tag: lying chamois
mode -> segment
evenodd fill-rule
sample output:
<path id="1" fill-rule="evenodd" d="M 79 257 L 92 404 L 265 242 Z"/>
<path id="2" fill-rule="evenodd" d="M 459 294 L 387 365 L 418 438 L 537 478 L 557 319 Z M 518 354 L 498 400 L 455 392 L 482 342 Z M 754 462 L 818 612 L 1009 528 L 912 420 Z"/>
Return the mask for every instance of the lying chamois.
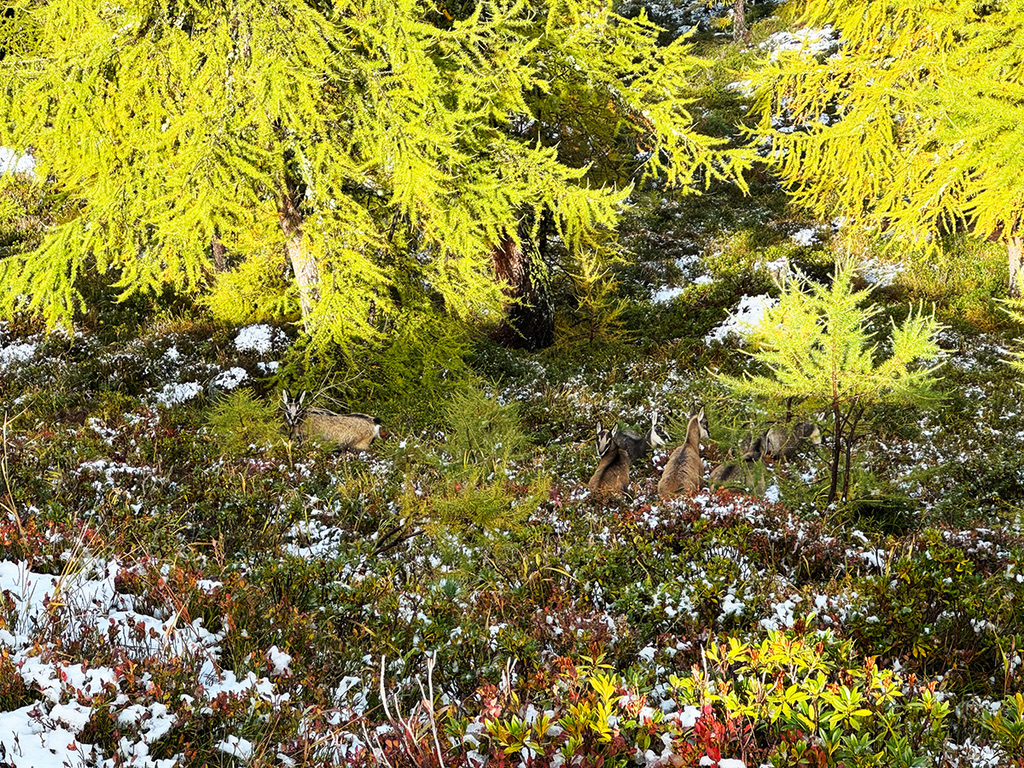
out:
<path id="1" fill-rule="evenodd" d="M 817 426 L 806 420 L 792 424 L 783 424 L 773 426 L 756 438 L 749 434 L 740 445 L 742 461 L 773 460 L 782 459 L 786 460 L 794 458 L 806 440 L 815 445 L 821 445 L 821 433 Z"/>
<path id="2" fill-rule="evenodd" d="M 708 483 L 710 487 L 715 488 L 719 486 L 731 483 L 741 483 L 746 485 L 749 478 L 749 468 L 748 461 L 744 461 L 740 463 L 726 463 L 718 465 L 708 474 Z"/>
<path id="3" fill-rule="evenodd" d="M 708 476 L 708 483 L 714 487 L 735 483 L 750 486 L 755 475 L 753 464 L 758 461 L 780 460 L 789 460 L 795 457 L 806 440 L 814 445 L 821 445 L 821 436 L 819 428 L 810 422 L 804 421 L 789 425 L 776 425 L 758 437 L 748 434 L 740 444 L 741 458 L 739 462 L 721 464 L 713 469 Z"/>
<path id="4" fill-rule="evenodd" d="M 618 427 L 611 431 L 602 429 L 601 424 L 597 424 L 597 451 L 600 458 L 599 464 L 589 481 L 588 486 L 593 493 L 605 493 L 620 494 L 624 492 L 629 485 L 629 479 L 630 457 L 628 451 L 617 443 Z"/>
<path id="5" fill-rule="evenodd" d="M 691 416 L 688 422 L 685 443 L 674 450 L 665 467 L 658 485 L 658 494 L 664 498 L 681 493 L 695 493 L 701 488 L 703 472 L 700 450 L 700 440 L 708 437 L 707 421 L 703 407 L 698 414 Z"/>
<path id="6" fill-rule="evenodd" d="M 814 445 L 820 445 L 822 441 L 819 427 L 809 422 L 804 421 L 789 425 L 777 425 L 768 430 L 763 439 L 762 458 L 781 459 L 794 459 L 805 439 Z"/>
<path id="7" fill-rule="evenodd" d="M 658 422 L 658 415 L 656 411 L 652 415 L 651 428 L 642 436 L 631 430 L 613 432 L 613 438 L 616 444 L 627 451 L 631 463 L 635 463 L 645 458 L 652 449 L 665 445 L 668 441 L 668 435 Z"/>
<path id="8" fill-rule="evenodd" d="M 303 408 L 302 404 L 306 393 L 302 393 L 298 401 L 290 400 L 286 391 L 282 391 L 284 421 L 293 440 L 299 436 L 318 439 L 333 444 L 336 450 L 361 452 L 367 450 L 376 439 L 380 438 L 381 422 L 379 418 L 360 413 L 339 414 L 322 408 Z"/>

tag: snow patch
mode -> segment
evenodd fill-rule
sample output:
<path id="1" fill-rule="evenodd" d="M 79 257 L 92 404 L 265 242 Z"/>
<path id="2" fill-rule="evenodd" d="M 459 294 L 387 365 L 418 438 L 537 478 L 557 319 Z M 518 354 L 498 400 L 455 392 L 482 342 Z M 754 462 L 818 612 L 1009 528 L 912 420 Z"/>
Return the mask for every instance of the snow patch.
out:
<path id="1" fill-rule="evenodd" d="M 686 290 L 682 287 L 675 286 L 663 288 L 654 292 L 651 297 L 651 301 L 656 304 L 666 304 L 682 294 Z"/>
<path id="2" fill-rule="evenodd" d="M 257 324 L 241 328 L 235 338 L 235 348 L 241 352 L 254 352 L 260 355 L 268 354 L 275 346 L 284 344 L 288 341 L 282 332 L 266 324 Z"/>
<path id="3" fill-rule="evenodd" d="M 10 173 L 21 173 L 26 174 L 34 178 L 36 162 L 33 156 L 28 154 L 20 155 L 10 148 L 4 147 L 0 147 L 0 175 Z"/>
<path id="4" fill-rule="evenodd" d="M 273 668 L 271 674 L 276 675 L 291 675 L 290 666 L 292 660 L 292 656 L 282 651 L 275 645 L 266 651 L 267 660 Z"/>
<path id="5" fill-rule="evenodd" d="M 197 382 L 185 382 L 181 383 L 171 383 L 165 384 L 161 390 L 155 394 L 155 399 L 158 404 L 167 407 L 171 407 L 183 403 L 196 397 L 203 391 L 203 387 Z"/>
<path id="6" fill-rule="evenodd" d="M 760 45 L 762 49 L 770 51 L 770 59 L 774 61 L 779 59 L 781 53 L 797 53 L 805 55 L 815 55 L 830 52 L 840 44 L 830 24 L 819 29 L 810 28 L 778 32 L 772 35 Z"/>
<path id="7" fill-rule="evenodd" d="M 0 372 L 6 372 L 12 363 L 25 363 L 32 359 L 35 355 L 39 345 L 35 343 L 17 343 L 4 347 L 0 348 Z"/>
<path id="8" fill-rule="evenodd" d="M 790 235 L 790 239 L 797 245 L 803 247 L 808 247 L 820 242 L 820 234 L 817 228 L 813 227 L 808 227 L 797 231 Z"/>
<path id="9" fill-rule="evenodd" d="M 231 390 L 235 389 L 243 382 L 249 378 L 248 373 L 242 368 L 236 366 L 221 372 L 214 377 L 212 384 L 216 388 L 224 390 Z"/>
<path id="10" fill-rule="evenodd" d="M 741 296 L 738 306 L 725 321 L 708 333 L 704 340 L 708 343 L 715 342 L 724 342 L 730 335 L 734 335 L 742 339 L 761 323 L 766 310 L 776 305 L 779 301 L 766 294 L 755 296 Z"/>

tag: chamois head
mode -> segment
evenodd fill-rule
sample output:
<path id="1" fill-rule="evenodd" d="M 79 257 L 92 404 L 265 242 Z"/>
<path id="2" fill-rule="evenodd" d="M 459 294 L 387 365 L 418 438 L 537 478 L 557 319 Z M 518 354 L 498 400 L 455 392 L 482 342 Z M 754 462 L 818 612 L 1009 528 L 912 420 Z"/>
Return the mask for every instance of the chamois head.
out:
<path id="1" fill-rule="evenodd" d="M 658 413 L 654 410 L 652 417 L 651 427 L 646 436 L 647 443 L 654 449 L 667 444 L 669 440 L 669 436 L 663 427 L 658 422 Z"/>
<path id="2" fill-rule="evenodd" d="M 617 424 L 612 430 L 604 429 L 600 421 L 597 422 L 596 441 L 597 454 L 599 458 L 607 454 L 615 444 L 615 439 L 618 434 L 618 429 Z"/>
<path id="3" fill-rule="evenodd" d="M 695 425 L 699 432 L 699 440 L 705 440 L 709 438 L 708 420 L 706 416 L 703 406 L 697 413 L 691 413 L 688 420 L 687 433 L 687 440 L 690 440 L 690 431 Z"/>
<path id="4" fill-rule="evenodd" d="M 302 392 L 298 400 L 291 400 L 287 391 L 282 389 L 282 411 L 285 424 L 288 429 L 290 434 L 294 436 L 305 413 L 303 406 L 306 392 Z"/>

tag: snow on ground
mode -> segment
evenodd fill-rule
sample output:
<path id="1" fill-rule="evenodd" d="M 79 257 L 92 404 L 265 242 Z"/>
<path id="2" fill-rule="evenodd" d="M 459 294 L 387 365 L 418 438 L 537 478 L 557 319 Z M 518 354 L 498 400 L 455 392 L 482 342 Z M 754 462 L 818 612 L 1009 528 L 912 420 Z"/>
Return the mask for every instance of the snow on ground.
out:
<path id="1" fill-rule="evenodd" d="M 893 285 L 899 274 L 904 271 L 903 265 L 896 263 L 890 263 L 882 262 L 877 259 L 868 259 L 860 263 L 858 270 L 865 281 L 877 287 L 883 288 Z"/>
<path id="2" fill-rule="evenodd" d="M 197 382 L 174 382 L 165 384 L 163 388 L 154 394 L 154 400 L 160 405 L 166 407 L 170 407 L 181 404 L 198 396 L 203 390 L 203 386 Z"/>
<path id="3" fill-rule="evenodd" d="M 790 239 L 797 245 L 803 247 L 809 247 L 821 241 L 821 235 L 819 231 L 816 227 L 808 227 L 799 230 L 790 235 Z"/>
<path id="4" fill-rule="evenodd" d="M 81 744 L 76 737 L 84 725 L 80 716 L 69 718 L 78 722 L 70 727 L 59 718 L 69 716 L 70 708 L 54 706 L 48 714 L 41 705 L 29 705 L 13 711 L 0 712 L 0 756 L 3 760 L 1 764 L 15 768 L 45 768 L 49 766 L 81 766 L 94 764 L 97 752 L 94 746 Z M 150 764 L 155 768 L 170 768 L 172 761 L 165 761 L 164 765 Z"/>
<path id="5" fill-rule="evenodd" d="M 705 338 L 706 343 L 723 342 L 730 336 L 735 336 L 741 339 L 760 324 L 766 310 L 778 303 L 778 300 L 764 294 L 756 296 L 742 296 L 736 309 L 731 312 L 728 318 L 709 332 Z"/>
<path id="6" fill-rule="evenodd" d="M 687 290 L 687 286 L 668 286 L 652 292 L 651 301 L 657 304 L 667 304 L 677 297 L 683 294 Z M 705 285 L 713 282 L 713 278 L 709 275 L 702 275 L 693 279 L 690 283 L 692 285 Z"/>
<path id="7" fill-rule="evenodd" d="M 36 164 L 34 157 L 28 154 L 20 155 L 10 148 L 4 147 L 0 147 L 0 174 L 13 173 L 24 173 L 34 176 L 34 171 Z"/>
<path id="8" fill-rule="evenodd" d="M 786 30 L 775 33 L 761 44 L 761 49 L 770 51 L 770 57 L 773 61 L 778 59 L 780 54 L 794 52 L 806 55 L 815 55 L 823 53 L 828 53 L 838 46 L 838 39 L 830 24 L 819 29 L 813 28 L 798 29 L 790 31 Z"/>
<path id="9" fill-rule="evenodd" d="M 32 359 L 36 354 L 39 345 L 35 343 L 13 343 L 6 346 L 0 347 L 0 372 L 6 372 L 12 363 L 23 363 Z"/>
<path id="10" fill-rule="evenodd" d="M 245 352 L 253 352 L 259 355 L 264 355 L 275 349 L 287 344 L 287 338 L 283 332 L 265 324 L 256 324 L 241 328 L 235 339 L 235 346 L 238 351 Z"/>
<path id="11" fill-rule="evenodd" d="M 653 292 L 651 298 L 651 302 L 658 304 L 667 304 L 677 297 L 681 295 L 685 292 L 685 288 L 676 286 L 662 288 Z"/>
<path id="12" fill-rule="evenodd" d="M 217 388 L 227 390 L 232 390 L 238 387 L 250 377 L 243 367 L 234 366 L 216 375 L 212 381 L 212 385 Z"/>
<path id="13" fill-rule="evenodd" d="M 148 748 L 172 728 L 177 720 L 162 703 L 130 704 L 124 693 L 114 699 L 120 725 L 137 727 L 135 740 L 125 736 L 120 743 L 121 762 L 101 757 L 92 746 L 81 744 L 77 738 L 92 716 L 92 700 L 118 688 L 119 670 L 66 657 L 59 647 L 74 647 L 86 638 L 90 647 L 105 645 L 112 655 L 141 664 L 159 658 L 194 665 L 199 694 L 209 702 L 221 696 L 277 701 L 272 681 L 249 672 L 240 678 L 219 666 L 221 634 L 208 631 L 199 618 L 188 622 L 181 611 L 168 606 L 165 619 L 135 610 L 135 596 L 118 593 L 114 581 L 122 571 L 117 562 L 91 559 L 69 564 L 65 573 L 58 576 L 32 572 L 25 564 L 0 560 L 0 592 L 12 601 L 13 626 L 0 630 L 0 648 L 7 654 L 25 684 L 37 688 L 44 700 L 10 712 L 0 712 L 0 756 L 16 768 L 40 768 L 51 765 L 128 765 L 143 768 L 170 768 L 177 760 L 151 760 Z M 273 646 L 267 655 L 275 674 L 286 675 L 292 658 Z M 236 755 L 244 753 L 244 741 L 230 736 L 227 741 Z"/>

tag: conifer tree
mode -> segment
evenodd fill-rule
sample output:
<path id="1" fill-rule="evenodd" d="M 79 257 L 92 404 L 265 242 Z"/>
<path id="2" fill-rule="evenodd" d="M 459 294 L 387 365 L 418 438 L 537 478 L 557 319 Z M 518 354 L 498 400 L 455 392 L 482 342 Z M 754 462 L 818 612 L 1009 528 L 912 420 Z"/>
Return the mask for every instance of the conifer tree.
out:
<path id="1" fill-rule="evenodd" d="M 1003 0 L 993 3 L 953 0 L 922 3 L 911 0 L 801 0 L 799 21 L 813 28 L 831 24 L 841 46 L 836 54 L 819 61 L 800 53 L 781 55 L 753 77 L 760 90 L 760 124 L 755 141 L 770 140 L 770 161 L 798 202 L 826 218 L 837 215 L 912 240 L 936 243 L 943 232 L 965 229 L 978 236 L 1002 241 L 1007 246 L 1010 294 L 1021 294 L 1021 265 L 1024 258 L 1024 110 L 1024 0 Z"/>
<path id="2" fill-rule="evenodd" d="M 933 316 L 912 312 L 900 326 L 893 325 L 890 338 L 883 343 L 875 340 L 869 328 L 879 309 L 862 306 L 871 290 L 853 290 L 851 269 L 837 269 L 829 288 L 801 278 L 789 285 L 776 306 L 769 308 L 747 338 L 753 348 L 749 355 L 769 369 L 767 375 L 721 376 L 717 377 L 737 395 L 758 397 L 779 404 L 797 401 L 807 412 L 826 410 L 831 421 L 830 483 L 827 502 L 836 501 L 841 465 L 843 475 L 842 500 L 848 499 L 853 447 L 863 435 L 864 417 L 871 407 L 884 403 L 924 404 L 933 398 L 936 366 L 922 367 L 919 362 L 933 360 L 942 354 L 935 340 L 939 327 Z"/>
<path id="3" fill-rule="evenodd" d="M 28 309 L 53 323 L 66 322 L 81 305 L 75 278 L 89 271 L 112 272 L 125 295 L 168 285 L 202 293 L 219 282 L 237 297 L 266 282 L 266 271 L 283 270 L 292 275 L 303 320 L 315 339 L 342 342 L 373 337 L 405 314 L 437 309 L 463 319 L 494 311 L 504 302 L 491 258 L 497 248 L 523 245 L 522 221 L 545 222 L 571 253 L 594 245 L 614 223 L 631 180 L 644 170 L 681 185 L 721 175 L 738 179 L 744 161 L 693 130 L 687 107 L 687 77 L 697 63 L 682 43 L 657 49 L 650 24 L 618 18 L 599 3 L 557 0 L 536 8 L 515 0 L 482 3 L 440 25 L 435 7 L 416 0 L 342 0 L 329 4 L 300 0 L 219 0 L 181 3 L 176 0 L 19 0 L 12 4 L 20 24 L 31 25 L 31 50 L 15 49 L 0 63 L 0 144 L 35 150 L 39 174 L 80 202 L 76 215 L 52 228 L 40 248 L 0 263 L 0 310 Z M 604 110 L 575 124 L 625 136 L 642 149 L 620 185 L 593 185 L 588 152 L 573 160 L 536 137 L 534 109 L 563 82 L 579 84 L 577 101 Z M 578 140 L 566 130 L 560 141 Z"/>

